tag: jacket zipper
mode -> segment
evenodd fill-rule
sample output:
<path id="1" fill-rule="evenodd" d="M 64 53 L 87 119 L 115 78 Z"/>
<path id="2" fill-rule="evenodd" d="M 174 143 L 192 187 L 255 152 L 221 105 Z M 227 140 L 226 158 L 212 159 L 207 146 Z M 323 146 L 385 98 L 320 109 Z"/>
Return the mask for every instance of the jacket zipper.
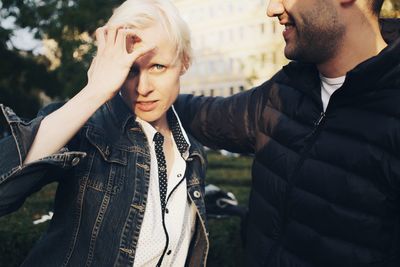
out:
<path id="1" fill-rule="evenodd" d="M 285 199 L 283 215 L 283 228 L 281 232 L 280 236 L 271 249 L 267 255 L 265 264 L 267 267 L 272 258 L 271 257 L 278 249 L 282 241 L 283 236 L 287 226 L 289 209 L 289 197 L 293 189 L 296 179 L 294 179 L 299 170 L 302 166 L 311 148 L 315 141 L 315 140 L 319 133 L 322 124 L 326 116 L 326 112 L 321 112 L 319 117 L 314 124 L 314 128 L 305 138 L 306 145 L 304 147 L 300 152 L 300 158 L 288 179 L 288 184 L 289 182 L 288 188 L 285 194 Z"/>

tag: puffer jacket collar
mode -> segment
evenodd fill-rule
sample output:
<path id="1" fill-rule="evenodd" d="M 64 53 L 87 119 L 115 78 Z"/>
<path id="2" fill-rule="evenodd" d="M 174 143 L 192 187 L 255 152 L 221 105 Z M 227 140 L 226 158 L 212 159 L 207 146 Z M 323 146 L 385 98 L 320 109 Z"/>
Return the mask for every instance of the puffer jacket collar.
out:
<path id="1" fill-rule="evenodd" d="M 397 78 L 400 74 L 400 37 L 384 49 L 377 55 L 361 63 L 347 73 L 345 82 L 341 88 L 335 92 L 336 101 L 334 105 L 339 105 L 347 103 L 351 98 L 360 94 L 371 92 L 385 88 L 392 88 L 396 87 Z M 318 70 L 314 64 L 304 63 L 293 61 L 283 68 L 284 73 L 288 76 L 281 80 L 289 86 L 297 89 L 309 96 L 319 105 L 321 105 L 320 80 Z"/>

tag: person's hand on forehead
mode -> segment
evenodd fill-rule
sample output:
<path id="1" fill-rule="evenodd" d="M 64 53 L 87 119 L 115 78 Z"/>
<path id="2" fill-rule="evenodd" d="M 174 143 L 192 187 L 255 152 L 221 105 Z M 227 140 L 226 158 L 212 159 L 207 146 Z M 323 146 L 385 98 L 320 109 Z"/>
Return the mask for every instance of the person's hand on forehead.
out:
<path id="1" fill-rule="evenodd" d="M 111 25 L 98 28 L 95 33 L 97 44 L 97 53 L 88 71 L 88 86 L 100 93 L 105 93 L 110 99 L 117 93 L 127 77 L 131 67 L 136 60 L 154 49 L 154 44 L 146 43 L 137 35 L 135 29 L 129 28 L 122 25 Z"/>

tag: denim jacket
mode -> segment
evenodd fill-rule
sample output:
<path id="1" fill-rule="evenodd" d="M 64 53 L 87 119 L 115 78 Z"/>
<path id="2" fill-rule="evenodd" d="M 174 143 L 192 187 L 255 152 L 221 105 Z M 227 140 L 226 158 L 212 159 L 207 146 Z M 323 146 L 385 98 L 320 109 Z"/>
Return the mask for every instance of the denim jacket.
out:
<path id="1" fill-rule="evenodd" d="M 57 181 L 58 185 L 54 207 L 54 215 L 46 232 L 29 254 L 22 266 L 108 266 L 132 266 L 145 209 L 149 184 L 150 156 L 146 137 L 133 115 L 118 95 L 99 108 L 71 141 L 57 153 L 24 166 L 23 162 L 44 116 L 57 109 L 60 105 L 51 105 L 43 109 L 35 120 L 24 122 L 9 108 L 0 105 L 13 134 L 0 141 L 0 217 L 19 208 L 28 196 L 50 182 Z M 187 266 L 205 266 L 209 246 L 205 221 L 204 182 L 206 159 L 201 145 L 189 136 L 191 145 L 188 158 L 186 172 L 188 199 L 195 204 L 197 212 L 196 227 L 191 243 L 186 263 Z"/>

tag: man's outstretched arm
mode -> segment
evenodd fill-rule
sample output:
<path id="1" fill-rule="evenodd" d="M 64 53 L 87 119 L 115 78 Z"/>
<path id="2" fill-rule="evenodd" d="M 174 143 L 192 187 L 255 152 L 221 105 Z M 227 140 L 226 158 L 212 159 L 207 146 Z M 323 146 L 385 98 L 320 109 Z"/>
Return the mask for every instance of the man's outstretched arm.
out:
<path id="1" fill-rule="evenodd" d="M 254 153 L 256 144 L 256 135 L 258 131 L 258 122 L 261 118 L 262 110 L 265 104 L 271 82 L 267 82 L 259 87 L 225 98 L 221 97 L 202 97 L 190 95 L 180 95 L 174 105 L 181 119 L 183 126 L 196 138 L 203 144 L 209 147 L 217 149 L 225 149 L 233 152 L 246 153 Z"/>

